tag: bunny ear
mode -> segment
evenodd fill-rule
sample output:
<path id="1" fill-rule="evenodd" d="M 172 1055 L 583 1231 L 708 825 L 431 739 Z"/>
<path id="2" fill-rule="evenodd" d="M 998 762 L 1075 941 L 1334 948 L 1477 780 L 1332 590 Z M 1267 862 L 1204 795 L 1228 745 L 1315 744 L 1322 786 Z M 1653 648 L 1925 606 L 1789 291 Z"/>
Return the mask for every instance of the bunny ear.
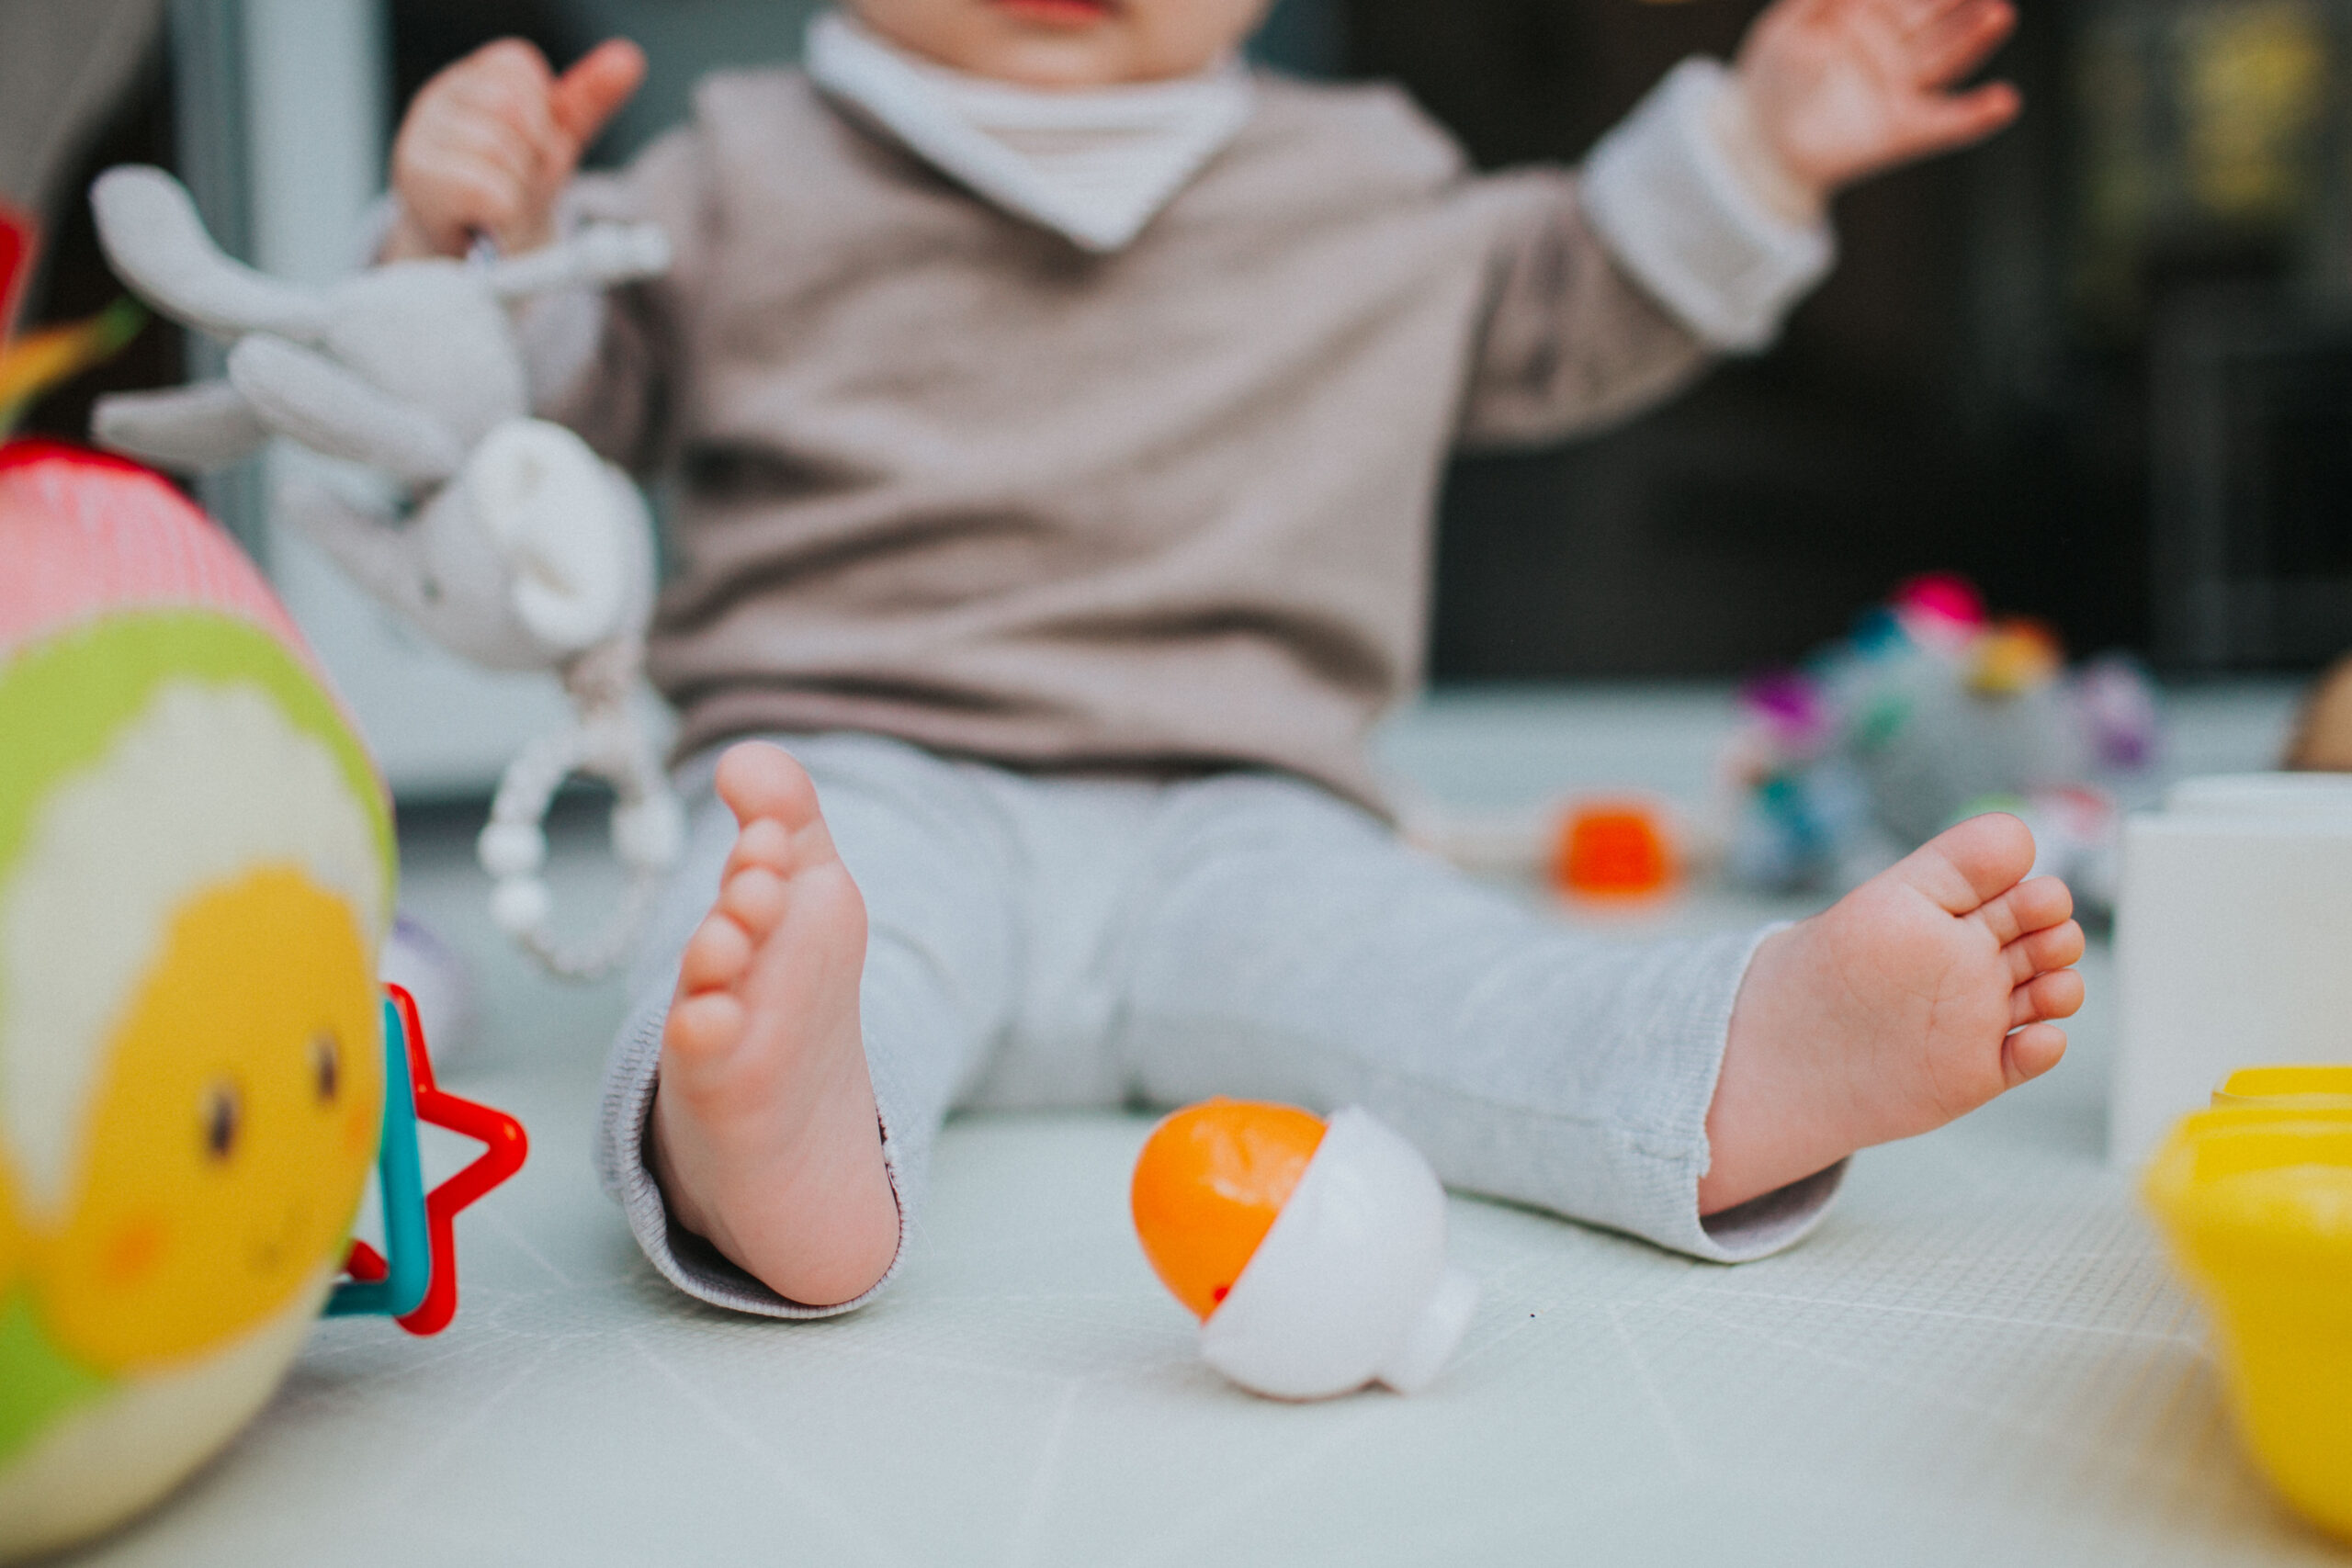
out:
<path id="1" fill-rule="evenodd" d="M 457 437 L 427 412 L 369 383 L 320 353 L 258 333 L 244 338 L 229 353 L 229 380 L 266 427 L 322 455 L 364 464 L 418 488 L 438 484 L 454 476 L 466 456 Z"/>
<path id="2" fill-rule="evenodd" d="M 311 291 L 280 282 L 230 258 L 214 244 L 185 188 L 168 174 L 150 166 L 126 165 L 108 170 L 92 186 L 91 200 L 101 243 L 114 269 L 131 288 L 164 313 L 215 336 L 229 340 L 250 331 L 266 331 L 298 340 L 315 340 L 326 330 L 326 303 Z"/>
<path id="3" fill-rule="evenodd" d="M 173 470 L 199 470 L 234 460 L 258 448 L 268 435 L 245 399 L 225 381 L 211 381 L 164 391 L 115 394 L 100 398 L 93 411 L 92 435 L 100 446 Z"/>

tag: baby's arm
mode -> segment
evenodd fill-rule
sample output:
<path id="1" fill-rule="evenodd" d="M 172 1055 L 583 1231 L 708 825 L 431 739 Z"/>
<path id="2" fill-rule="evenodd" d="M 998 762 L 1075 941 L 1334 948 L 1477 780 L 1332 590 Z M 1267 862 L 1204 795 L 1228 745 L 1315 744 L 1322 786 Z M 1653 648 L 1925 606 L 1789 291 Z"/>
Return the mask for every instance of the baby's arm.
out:
<path id="1" fill-rule="evenodd" d="M 2014 28 L 2018 15 L 2008 0 L 1778 0 L 1753 23 L 1739 50 L 1722 130 L 1727 147 L 1768 197 L 1799 220 L 1815 217 L 1836 191 L 1898 164 L 1976 142 L 2013 120 L 2022 103 L 2014 86 L 1997 82 L 1958 93 L 1951 89 L 1976 71 Z"/>
<path id="2" fill-rule="evenodd" d="M 1480 183 L 1472 198 L 1498 208 L 1488 312 L 1459 434 L 1465 445 L 1515 445 L 1556 439 L 1640 411 L 1675 389 L 1713 354 L 1759 349 L 1770 342 L 1788 310 L 1829 270 L 1835 250 L 1824 212 L 1834 192 L 1873 173 L 1989 135 L 2018 112 L 2017 92 L 2002 83 L 1953 93 L 2014 28 L 2010 0 L 1779 0 L 1752 26 L 1735 67 L 1688 60 L 1595 149 L 1580 172 L 1530 168 Z"/>
<path id="3" fill-rule="evenodd" d="M 638 87 L 646 71 L 642 52 L 627 39 L 608 39 L 558 77 L 534 46 L 512 38 L 487 45 L 433 76 L 410 106 L 395 140 L 390 175 L 397 210 L 382 259 L 464 255 L 478 236 L 486 236 L 508 255 L 540 248 L 553 239 L 555 206 L 589 143 Z"/>
<path id="4" fill-rule="evenodd" d="M 687 129 L 665 134 L 618 175 L 575 176 L 581 153 L 642 81 L 646 62 L 634 43 L 608 40 L 558 76 L 534 47 L 516 39 L 487 45 L 435 75 L 412 102 L 396 137 L 391 167 L 393 218 L 378 256 L 384 261 L 465 254 L 484 237 L 509 259 L 540 252 L 564 230 L 582 221 L 659 225 L 673 260 L 658 286 L 613 292 L 594 286 L 560 289 L 514 303 L 514 321 L 530 377 L 534 412 L 571 427 L 605 457 L 632 468 L 647 463 L 659 438 L 653 417 L 664 372 L 660 297 L 691 287 L 699 254 L 702 177 L 698 139 Z M 533 265 L 508 259 L 503 269 Z"/>

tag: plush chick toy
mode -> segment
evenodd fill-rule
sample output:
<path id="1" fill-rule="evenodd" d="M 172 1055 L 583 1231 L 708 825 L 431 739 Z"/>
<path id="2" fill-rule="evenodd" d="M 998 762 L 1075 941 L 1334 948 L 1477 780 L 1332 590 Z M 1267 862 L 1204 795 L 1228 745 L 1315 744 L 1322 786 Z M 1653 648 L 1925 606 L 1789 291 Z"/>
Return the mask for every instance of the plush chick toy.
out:
<path id="1" fill-rule="evenodd" d="M 162 479 L 123 463 L 51 446 L 0 447 L 0 1561 L 48 1551 L 100 1531 L 156 1498 L 238 1431 L 275 1389 L 338 1274 L 381 1125 L 384 1078 L 375 961 L 391 910 L 395 867 L 387 800 L 368 758 L 273 595 L 226 537 Z"/>

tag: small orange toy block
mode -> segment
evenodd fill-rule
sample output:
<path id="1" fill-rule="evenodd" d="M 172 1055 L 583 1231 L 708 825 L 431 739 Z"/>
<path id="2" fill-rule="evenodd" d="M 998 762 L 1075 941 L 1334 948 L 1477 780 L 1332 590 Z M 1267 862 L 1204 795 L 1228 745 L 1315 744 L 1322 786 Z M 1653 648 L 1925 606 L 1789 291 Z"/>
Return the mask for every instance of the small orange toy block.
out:
<path id="1" fill-rule="evenodd" d="M 1580 898 L 1622 899 L 1655 897 L 1670 889 L 1677 879 L 1678 868 L 1670 834 L 1659 810 L 1646 802 L 1592 801 L 1572 807 L 1562 819 L 1549 869 L 1552 885 L 1563 894 Z"/>

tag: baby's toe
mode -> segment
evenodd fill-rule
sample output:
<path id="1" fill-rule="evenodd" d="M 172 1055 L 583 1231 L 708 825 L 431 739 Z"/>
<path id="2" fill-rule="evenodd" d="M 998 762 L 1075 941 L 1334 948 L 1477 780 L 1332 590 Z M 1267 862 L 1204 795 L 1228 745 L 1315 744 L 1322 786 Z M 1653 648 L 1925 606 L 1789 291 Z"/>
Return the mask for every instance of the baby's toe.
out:
<path id="1" fill-rule="evenodd" d="M 2011 994 L 2011 1027 L 2070 1016 L 2079 1009 L 2084 998 L 2084 987 L 2079 972 L 2072 969 L 2059 969 L 2041 974 L 2014 988 Z"/>
<path id="2" fill-rule="evenodd" d="M 2002 952 L 2008 964 L 2012 985 L 2022 984 L 2040 974 L 2063 968 L 2079 962 L 2085 952 L 2085 939 L 2081 927 L 2071 919 L 2056 925 L 2031 931 L 2007 945 Z"/>
<path id="3" fill-rule="evenodd" d="M 2013 915 L 2021 931 L 2034 931 L 2053 927 L 2071 919 L 2075 905 L 2068 884 L 2055 876 L 2041 874 L 2022 883 L 2007 897 Z"/>
<path id="4" fill-rule="evenodd" d="M 2018 818 L 2003 813 L 1991 813 L 1965 820 L 1938 835 L 1894 867 L 1889 874 L 1928 896 L 1953 916 L 1967 915 L 2013 891 L 2030 869 L 2036 852 L 2031 833 Z"/>
<path id="5" fill-rule="evenodd" d="M 741 926 L 754 943 L 765 938 L 782 919 L 788 898 L 787 885 L 784 877 L 763 867 L 754 865 L 735 872 L 723 883 L 717 908 Z"/>
<path id="6" fill-rule="evenodd" d="M 2008 1084 L 2011 1088 L 2048 1072 L 2063 1056 L 2068 1041 L 2064 1031 L 2052 1023 L 2035 1021 L 2013 1032 L 2003 1043 L 2003 1071 Z"/>
<path id="7" fill-rule="evenodd" d="M 748 826 L 762 818 L 773 818 L 790 830 L 818 818 L 816 789 L 803 768 L 782 749 L 763 741 L 738 743 L 722 756 L 716 773 L 716 789 L 741 823 Z"/>
<path id="8" fill-rule="evenodd" d="M 690 1063 L 704 1061 L 732 1050 L 742 1037 L 747 1015 L 741 1002 L 730 991 L 717 990 L 682 998 L 672 1005 L 663 1031 L 663 1052 Z"/>
<path id="9" fill-rule="evenodd" d="M 728 877 L 745 867 L 756 865 L 787 875 L 792 866 L 793 832 L 775 818 L 756 818 L 742 826 L 721 874 Z"/>
<path id="10" fill-rule="evenodd" d="M 2071 889 L 2059 878 L 2044 875 L 2022 882 L 1978 909 L 1976 916 L 2005 947 L 2022 936 L 2052 928 L 2069 919 L 2074 909 Z"/>
<path id="11" fill-rule="evenodd" d="M 680 995 L 691 996 L 704 991 L 732 987 L 748 969 L 754 945 L 749 933 L 732 917 L 722 911 L 713 910 L 695 931 L 681 958 L 679 987 Z"/>

